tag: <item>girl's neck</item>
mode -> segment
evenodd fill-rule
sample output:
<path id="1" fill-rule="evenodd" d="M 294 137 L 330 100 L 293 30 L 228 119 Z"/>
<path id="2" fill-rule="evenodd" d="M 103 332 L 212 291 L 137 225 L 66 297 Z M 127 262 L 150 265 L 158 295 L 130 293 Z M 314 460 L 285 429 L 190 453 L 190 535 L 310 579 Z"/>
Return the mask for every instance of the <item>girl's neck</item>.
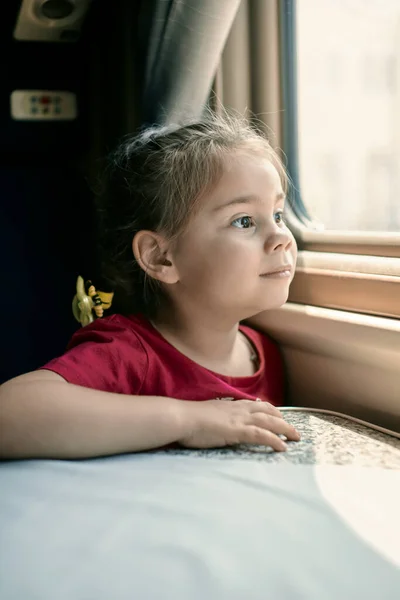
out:
<path id="1" fill-rule="evenodd" d="M 153 325 L 165 339 L 181 352 L 201 364 L 205 361 L 215 363 L 215 365 L 227 363 L 231 360 L 237 345 L 239 323 L 226 320 L 209 315 L 201 314 L 187 314 L 183 311 L 160 311 L 156 318 L 151 321 Z"/>

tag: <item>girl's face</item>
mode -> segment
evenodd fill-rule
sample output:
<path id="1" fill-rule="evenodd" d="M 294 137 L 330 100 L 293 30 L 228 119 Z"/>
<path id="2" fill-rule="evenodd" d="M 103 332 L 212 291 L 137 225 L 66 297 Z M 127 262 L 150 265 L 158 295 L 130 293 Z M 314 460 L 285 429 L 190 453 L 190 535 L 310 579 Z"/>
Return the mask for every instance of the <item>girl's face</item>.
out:
<path id="1" fill-rule="evenodd" d="M 192 309 L 197 306 L 216 315 L 237 321 L 244 319 L 264 310 L 278 307 L 284 304 L 288 297 L 289 287 L 294 275 L 297 251 L 294 237 L 283 221 L 284 197 L 280 178 L 274 166 L 265 158 L 238 152 L 229 162 L 223 175 L 215 188 L 201 202 L 201 206 L 176 244 L 174 251 L 174 262 L 177 269 L 179 280 L 170 291 L 175 302 Z"/>

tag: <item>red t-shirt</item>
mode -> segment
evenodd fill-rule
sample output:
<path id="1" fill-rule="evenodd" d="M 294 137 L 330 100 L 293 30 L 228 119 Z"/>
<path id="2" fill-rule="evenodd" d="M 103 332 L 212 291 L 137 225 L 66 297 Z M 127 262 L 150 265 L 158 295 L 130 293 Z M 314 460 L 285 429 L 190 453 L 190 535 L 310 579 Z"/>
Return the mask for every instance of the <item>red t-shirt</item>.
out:
<path id="1" fill-rule="evenodd" d="M 164 396 L 187 400 L 203 400 L 228 397 L 235 399 L 259 399 L 278 405 L 283 404 L 283 369 L 281 355 L 276 345 L 266 336 L 242 325 L 240 329 L 253 345 L 258 354 L 260 368 L 254 375 L 245 377 L 232 377 L 219 374 L 201 366 L 177 350 L 143 316 L 129 316 L 113 315 L 102 319 L 98 319 L 91 324 L 78 330 L 73 336 L 64 355 L 51 361 L 42 368 L 56 372 L 70 383 L 90 388 L 123 394 Z"/>

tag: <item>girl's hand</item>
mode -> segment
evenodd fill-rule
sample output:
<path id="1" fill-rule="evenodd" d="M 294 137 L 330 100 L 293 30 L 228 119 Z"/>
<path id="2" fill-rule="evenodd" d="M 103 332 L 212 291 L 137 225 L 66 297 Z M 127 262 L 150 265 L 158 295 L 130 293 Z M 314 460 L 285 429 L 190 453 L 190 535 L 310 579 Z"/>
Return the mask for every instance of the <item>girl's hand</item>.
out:
<path id="1" fill-rule="evenodd" d="M 268 446 L 277 451 L 285 451 L 288 447 L 278 435 L 283 435 L 289 440 L 298 441 L 301 437 L 294 427 L 284 421 L 279 410 L 269 403 L 244 400 L 235 401 L 219 400 L 210 400 L 199 402 L 184 402 L 184 420 L 188 434 L 177 441 L 183 446 L 190 448 L 211 448 L 244 444 L 251 444 Z"/>

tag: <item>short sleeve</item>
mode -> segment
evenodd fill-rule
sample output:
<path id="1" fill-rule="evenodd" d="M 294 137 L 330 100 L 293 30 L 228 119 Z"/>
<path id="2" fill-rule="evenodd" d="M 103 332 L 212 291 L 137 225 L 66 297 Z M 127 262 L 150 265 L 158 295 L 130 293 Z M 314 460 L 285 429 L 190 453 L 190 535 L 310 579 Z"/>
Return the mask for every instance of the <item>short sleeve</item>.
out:
<path id="1" fill-rule="evenodd" d="M 118 315 L 113 315 L 104 319 L 99 319 L 87 326 L 78 330 L 71 339 L 65 354 L 49 362 L 41 368 L 57 373 L 70 383 L 99 390 L 124 394 L 139 394 L 148 368 L 148 358 L 140 339 L 132 327 L 127 326 Z"/>

